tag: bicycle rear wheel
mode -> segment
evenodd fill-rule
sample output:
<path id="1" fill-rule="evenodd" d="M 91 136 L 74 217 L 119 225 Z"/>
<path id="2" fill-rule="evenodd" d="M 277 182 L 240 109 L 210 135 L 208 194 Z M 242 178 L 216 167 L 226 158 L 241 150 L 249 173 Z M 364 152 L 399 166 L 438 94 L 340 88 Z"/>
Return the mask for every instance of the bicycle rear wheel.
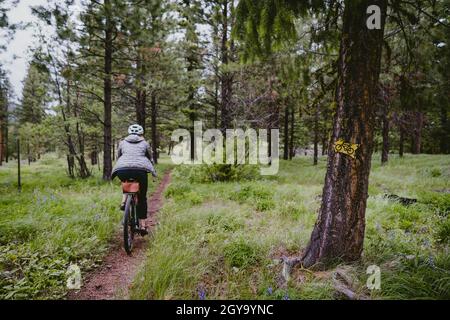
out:
<path id="1" fill-rule="evenodd" d="M 123 234 L 124 244 L 124 248 L 128 255 L 130 255 L 132 251 L 134 236 L 134 228 L 135 230 L 134 223 L 135 225 L 134 216 L 134 205 L 135 207 L 131 194 L 127 195 L 124 213 Z"/>

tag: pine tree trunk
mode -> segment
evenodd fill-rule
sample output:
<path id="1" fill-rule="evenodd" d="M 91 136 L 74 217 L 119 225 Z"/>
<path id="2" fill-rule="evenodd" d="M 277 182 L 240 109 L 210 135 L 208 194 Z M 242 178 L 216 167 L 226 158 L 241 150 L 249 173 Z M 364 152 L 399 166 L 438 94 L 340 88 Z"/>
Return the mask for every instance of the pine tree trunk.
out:
<path id="1" fill-rule="evenodd" d="M 373 130 L 375 118 L 376 100 L 376 90 L 379 78 L 381 56 L 387 0 L 346 0 L 345 5 L 338 68 L 338 86 L 336 92 L 337 109 L 334 118 L 332 136 L 328 151 L 328 163 L 322 197 L 322 202 L 318 218 L 313 230 L 309 244 L 303 254 L 302 263 L 306 268 L 315 265 L 322 265 L 335 260 L 352 261 L 360 258 L 363 248 L 365 225 L 365 214 L 368 191 L 369 176 L 373 146 Z M 369 30 L 366 26 L 366 8 L 373 3 L 381 8 L 381 30 Z M 334 147 L 335 143 L 339 138 L 347 142 L 359 144 L 355 159 L 345 154 L 335 152 Z"/>
<path id="2" fill-rule="evenodd" d="M 231 119 L 229 110 L 231 101 L 232 91 L 232 83 L 233 81 L 232 76 L 229 71 L 224 71 L 221 75 L 221 129 L 224 134 L 226 129 L 230 128 Z M 230 50 L 228 46 L 228 30 L 229 26 L 228 15 L 229 15 L 228 11 L 229 1 L 223 1 L 222 16 L 222 28 L 221 51 L 221 62 L 223 66 L 227 66 L 229 62 L 230 58 Z"/>
<path id="3" fill-rule="evenodd" d="M 313 165 L 317 165 L 318 163 L 318 154 L 319 134 L 319 111 L 319 107 L 317 103 L 316 107 L 314 119 L 314 148 Z"/>
<path id="4" fill-rule="evenodd" d="M 285 106 L 284 119 L 284 153 L 283 158 L 284 160 L 288 160 L 289 156 L 289 110 L 288 106 Z"/>
<path id="5" fill-rule="evenodd" d="M 291 116 L 290 121 L 291 119 L 290 136 L 290 145 L 289 150 L 290 148 L 289 156 L 290 161 L 294 156 L 294 141 L 295 123 L 295 115 L 294 108 L 295 107 L 291 106 Z"/>
<path id="6" fill-rule="evenodd" d="M 103 164 L 103 179 L 107 181 L 111 179 L 112 166 L 111 151 L 112 127 L 112 122 L 111 118 L 112 110 L 112 83 L 111 79 L 112 73 L 112 61 L 113 39 L 113 25 L 112 23 L 111 0 L 104 0 L 105 12 L 105 27 L 104 70 L 104 119 Z"/>
<path id="7" fill-rule="evenodd" d="M 402 157 L 403 157 L 404 153 L 404 129 L 402 124 L 400 124 L 399 143 L 399 156 Z"/>
<path id="8" fill-rule="evenodd" d="M 137 63 L 136 67 L 136 71 L 137 75 L 136 76 L 137 80 L 136 85 L 136 101 L 135 106 L 136 118 L 136 122 L 143 127 L 145 133 L 146 131 L 146 106 L 147 92 L 142 88 L 143 84 L 143 78 L 144 68 L 142 64 L 141 57 L 139 57 Z"/>
<path id="9" fill-rule="evenodd" d="M 91 163 L 92 167 L 93 166 L 97 165 L 98 159 L 98 153 L 96 149 L 92 151 L 90 155 Z"/>
<path id="10" fill-rule="evenodd" d="M 383 140 L 382 145 L 382 150 L 381 161 L 382 165 L 387 163 L 388 161 L 389 147 L 389 130 L 390 125 L 388 116 L 387 111 L 388 113 L 386 106 L 383 111 L 382 122 L 382 136 Z"/>
<path id="11" fill-rule="evenodd" d="M 68 154 L 66 155 L 67 159 L 68 173 L 69 177 L 74 178 L 75 178 L 74 169 L 74 157 L 72 155 Z"/>
<path id="12" fill-rule="evenodd" d="M 138 88 L 137 90 L 136 88 L 136 122 L 143 127 L 145 133 L 146 131 L 146 92 L 143 90 Z"/>
<path id="13" fill-rule="evenodd" d="M 158 148 L 159 144 L 157 130 L 157 107 L 156 94 L 152 94 L 151 99 L 151 132 L 152 146 L 153 160 L 155 164 L 157 164 L 159 155 L 158 154 Z"/>
<path id="14" fill-rule="evenodd" d="M 441 105 L 440 114 L 441 131 L 440 142 L 440 153 L 445 154 L 449 154 L 450 152 L 449 142 L 450 138 L 450 128 L 448 119 L 447 112 L 448 105 L 443 104 Z"/>
<path id="15" fill-rule="evenodd" d="M 5 153 L 5 125 L 6 113 L 7 107 L 5 107 L 7 104 L 6 99 L 3 98 L 3 92 L 0 92 L 0 167 L 3 163 L 3 161 Z M 1 87 L 0 90 L 2 90 Z M 6 105 L 1 105 L 4 104 Z"/>
<path id="16" fill-rule="evenodd" d="M 8 163 L 9 159 L 9 135 L 8 126 L 9 122 L 8 115 L 7 113 L 5 123 L 4 140 L 4 148 L 5 162 Z"/>
<path id="17" fill-rule="evenodd" d="M 422 112 L 415 112 L 414 116 L 415 118 L 415 126 L 413 132 L 411 150 L 413 154 L 420 154 L 421 152 L 421 147 L 422 133 L 424 116 Z"/>
<path id="18" fill-rule="evenodd" d="M 325 133 L 324 136 L 322 138 L 322 156 L 326 155 L 326 154 L 327 144 L 326 146 L 327 140 Z"/>
<path id="19" fill-rule="evenodd" d="M 4 139 L 5 141 L 4 134 L 4 124 L 3 115 L 1 114 L 2 110 L 0 110 L 0 167 L 3 163 L 4 153 L 5 148 Z M 3 107 L 1 106 L 0 106 L 1 109 Z"/>

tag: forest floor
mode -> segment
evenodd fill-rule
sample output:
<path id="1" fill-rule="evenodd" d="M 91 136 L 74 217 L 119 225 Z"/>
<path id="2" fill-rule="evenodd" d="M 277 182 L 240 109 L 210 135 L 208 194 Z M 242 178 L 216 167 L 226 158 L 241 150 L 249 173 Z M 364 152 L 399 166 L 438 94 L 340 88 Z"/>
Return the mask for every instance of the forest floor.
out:
<path id="1" fill-rule="evenodd" d="M 357 298 L 386 299 L 395 298 L 402 299 L 423 298 L 450 299 L 450 157 L 446 155 L 405 155 L 404 159 L 391 154 L 388 165 L 380 166 L 378 153 L 374 155 L 370 181 L 364 250 L 362 259 L 352 264 L 337 263 L 324 271 L 318 271 L 295 268 L 287 272 L 282 257 L 298 256 L 307 244 L 317 215 L 326 166 L 326 157 L 320 158 L 318 166 L 313 166 L 311 157 L 302 157 L 280 162 L 280 171 L 276 176 L 256 177 L 252 180 L 213 183 L 202 181 L 202 166 L 173 166 L 167 157 L 162 158 L 158 167 L 159 176 L 157 184 L 150 184 L 149 190 L 155 190 L 166 172 L 171 169 L 171 182 L 165 191 L 157 194 L 164 199 L 151 238 L 141 249 L 136 260 L 131 257 L 128 270 L 114 271 L 114 254 L 126 256 L 117 239 L 122 213 L 118 208 L 121 197 L 119 181 L 104 183 L 98 168 L 92 168 L 94 176 L 86 180 L 72 179 L 66 176 L 64 159 L 50 153 L 29 166 L 23 161 L 22 176 L 23 188 L 21 193 L 17 192 L 16 162 L 0 167 L 0 299 L 48 299 L 77 298 L 66 287 L 68 266 L 78 264 L 87 285 L 102 293 L 92 298 L 172 299 L 346 299 L 337 289 L 337 280 Z M 381 271 L 381 289 L 369 291 L 366 285 L 369 265 L 378 265 Z M 417 199 L 417 203 L 405 205 L 385 194 Z M 90 280 L 102 273 L 104 281 Z M 119 291 L 109 285 L 118 282 Z M 123 273 L 127 277 L 118 280 Z"/>

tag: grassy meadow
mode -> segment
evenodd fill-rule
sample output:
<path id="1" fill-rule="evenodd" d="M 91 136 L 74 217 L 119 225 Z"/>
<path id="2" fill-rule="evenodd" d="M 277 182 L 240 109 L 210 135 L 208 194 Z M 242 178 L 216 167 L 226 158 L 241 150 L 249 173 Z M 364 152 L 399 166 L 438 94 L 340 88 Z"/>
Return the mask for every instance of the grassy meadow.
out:
<path id="1" fill-rule="evenodd" d="M 359 296 L 375 299 L 450 299 L 450 156 L 408 155 L 403 159 L 392 155 L 388 165 L 380 167 L 379 156 L 375 154 L 368 203 L 365 248 L 362 260 L 350 265 L 336 265 L 326 272 L 294 268 L 286 282 L 283 276 L 283 263 L 279 260 L 284 256 L 295 256 L 306 246 L 319 208 L 327 158 L 321 158 L 318 166 L 314 167 L 310 158 L 302 157 L 289 161 L 281 161 L 279 175 L 250 181 L 199 183 L 199 169 L 191 167 L 178 167 L 174 170 L 172 182 L 165 194 L 167 202 L 159 216 L 159 224 L 149 250 L 147 263 L 135 279 L 131 298 L 142 299 L 329 299 L 342 298 L 334 288 L 333 281 L 337 270 L 350 281 L 352 290 Z M 369 291 L 366 286 L 368 265 L 379 265 L 381 272 L 381 289 Z M 384 193 L 419 199 L 416 204 L 408 206 L 386 199 Z"/>
<path id="2" fill-rule="evenodd" d="M 165 203 L 158 217 L 159 224 L 153 232 L 146 263 L 135 277 L 131 291 L 131 299 L 339 299 L 333 284 L 337 270 L 351 280 L 351 288 L 357 295 L 378 299 L 450 299 L 450 157 L 441 155 L 408 155 L 403 158 L 392 156 L 387 166 L 380 167 L 378 154 L 374 156 L 368 202 L 365 247 L 362 260 L 353 264 L 336 264 L 325 272 L 294 268 L 288 280 L 284 281 L 282 256 L 296 256 L 307 244 L 317 214 L 327 159 L 321 158 L 316 168 L 309 157 L 296 158 L 292 161 L 281 161 L 279 175 L 242 181 L 208 183 L 199 178 L 199 167 L 179 166 L 172 170 L 172 181 L 165 193 Z M 66 177 L 64 160 L 50 153 L 29 167 L 24 161 L 22 174 L 23 190 L 18 194 L 16 182 L 16 163 L 12 162 L 0 168 L 0 299 L 51 298 L 64 298 L 66 292 L 66 270 L 70 264 L 77 263 L 84 273 L 99 264 L 113 235 L 120 227 L 121 213 L 118 208 L 121 197 L 118 181 L 104 183 L 97 168 L 93 168 L 94 176 L 86 180 L 74 180 Z M 376 264 L 381 268 L 381 289 L 370 291 L 366 288 L 367 266 Z M 418 203 L 407 206 L 385 198 L 384 193 L 418 199 Z M 170 166 L 168 157 L 158 167 L 159 176 Z M 149 191 L 154 189 L 154 184 L 150 183 Z"/>

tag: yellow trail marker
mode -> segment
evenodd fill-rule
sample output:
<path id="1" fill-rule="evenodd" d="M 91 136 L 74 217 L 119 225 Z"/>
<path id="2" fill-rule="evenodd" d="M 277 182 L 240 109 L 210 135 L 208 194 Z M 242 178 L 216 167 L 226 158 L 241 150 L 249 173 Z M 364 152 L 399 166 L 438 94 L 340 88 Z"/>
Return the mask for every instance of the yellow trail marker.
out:
<path id="1" fill-rule="evenodd" d="M 359 148 L 359 144 L 355 144 L 344 142 L 344 140 L 342 139 L 338 139 L 340 140 L 337 140 L 334 146 L 335 152 L 339 152 L 348 155 L 354 159 L 355 159 L 355 153 L 358 148 Z"/>

